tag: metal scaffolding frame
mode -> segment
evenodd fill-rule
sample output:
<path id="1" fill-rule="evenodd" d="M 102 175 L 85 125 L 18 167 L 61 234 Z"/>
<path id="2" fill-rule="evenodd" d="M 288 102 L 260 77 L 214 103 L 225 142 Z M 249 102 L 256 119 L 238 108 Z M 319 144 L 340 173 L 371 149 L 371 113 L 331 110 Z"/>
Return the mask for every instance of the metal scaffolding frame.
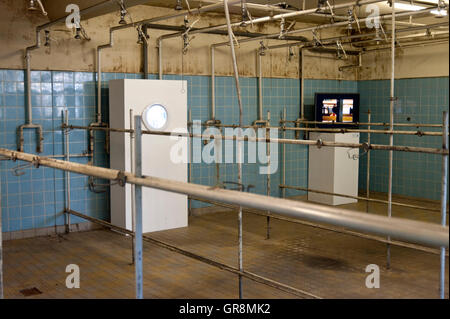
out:
<path id="1" fill-rule="evenodd" d="M 249 212 L 268 217 L 271 217 L 298 223 L 348 234 L 385 243 L 388 245 L 394 245 L 418 250 L 435 254 L 441 254 L 445 264 L 446 251 L 443 247 L 443 258 L 442 251 L 438 251 L 419 245 L 411 244 L 400 241 L 392 240 L 389 235 L 387 239 L 383 237 L 368 235 L 341 228 L 331 228 L 315 223 L 300 221 L 283 216 L 279 216 L 272 214 L 272 210 L 265 209 L 266 213 L 262 213 L 250 208 Z M 103 128 L 98 127 L 94 128 L 89 126 L 73 126 L 68 124 L 66 119 L 61 127 L 65 130 L 73 129 L 94 130 L 99 130 L 128 133 L 132 136 L 140 136 L 144 134 L 171 136 L 169 135 L 197 138 L 201 138 L 201 135 L 189 133 L 180 133 L 151 131 L 143 131 L 137 128 L 137 121 L 135 124 L 135 130 L 130 123 L 130 129 Z M 443 144 L 443 150 L 430 149 L 406 150 L 409 151 L 422 152 L 442 155 L 444 159 L 448 157 L 448 148 Z M 202 199 L 195 195 L 190 195 L 190 199 L 199 200 L 226 207 L 230 207 L 229 205 L 221 203 L 220 198 L 215 200 Z M 441 136 L 448 138 L 448 114 L 444 112 L 444 120 L 442 125 L 440 125 L 443 129 Z M 405 207 L 436 211 L 436 209 L 425 207 L 401 203 L 391 203 Z M 230 139 L 240 141 L 251 141 L 251 138 L 227 137 L 223 135 L 222 139 Z M 398 151 L 404 151 L 408 148 L 401 146 L 392 146 L 387 150 Z M 357 197 L 355 198 L 374 202 L 387 203 L 386 201 L 363 197 Z M 281 141 L 282 147 L 291 142 L 297 140 L 291 140 L 283 138 L 274 142 Z M 283 177 L 285 182 L 285 154 L 282 155 L 283 171 Z M 253 139 L 254 141 L 261 140 L 268 142 L 267 145 L 275 140 L 266 137 L 262 139 Z M 281 189 L 289 188 L 300 189 L 299 187 L 294 187 L 286 185 L 280 185 Z M 345 147 L 348 145 L 328 145 L 336 147 Z M 347 196 L 342 194 L 326 193 L 339 196 Z M 321 192 L 316 190 L 311 190 L 306 188 L 301 190 Z M 242 213 L 242 206 L 237 206 L 238 210 Z M 213 135 L 208 138 L 214 139 L 219 137 Z M 317 141 L 313 141 L 310 145 L 317 145 Z M 361 144 L 364 145 L 369 145 L 368 149 L 371 150 L 371 144 Z M 240 286 L 240 296 L 242 296 L 242 286 Z M 122 171 L 117 174 L 125 177 Z M 281 122 L 286 123 L 284 115 Z M 136 256 L 136 244 L 133 250 Z M 285 132 L 282 127 L 282 132 L 285 136 Z M 244 271 L 240 267 L 238 271 Z M 244 277 L 239 273 L 240 278 Z M 139 148 L 136 144 L 136 150 Z M 444 209 L 444 217 L 445 215 L 445 207 Z M 445 218 L 443 224 L 445 226 Z M 231 206 L 232 209 L 236 206 Z M 445 120 L 447 117 L 447 123 Z"/>

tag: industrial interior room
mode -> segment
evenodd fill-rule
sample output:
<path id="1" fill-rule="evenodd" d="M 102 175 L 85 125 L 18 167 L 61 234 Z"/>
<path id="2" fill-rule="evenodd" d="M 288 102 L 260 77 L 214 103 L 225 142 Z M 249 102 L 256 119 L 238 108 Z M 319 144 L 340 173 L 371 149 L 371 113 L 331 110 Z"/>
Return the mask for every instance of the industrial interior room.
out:
<path id="1" fill-rule="evenodd" d="M 428 299 L 449 299 L 448 271 L 449 41 L 448 0 L 201 0 L 0 0 L 0 299 Z"/>

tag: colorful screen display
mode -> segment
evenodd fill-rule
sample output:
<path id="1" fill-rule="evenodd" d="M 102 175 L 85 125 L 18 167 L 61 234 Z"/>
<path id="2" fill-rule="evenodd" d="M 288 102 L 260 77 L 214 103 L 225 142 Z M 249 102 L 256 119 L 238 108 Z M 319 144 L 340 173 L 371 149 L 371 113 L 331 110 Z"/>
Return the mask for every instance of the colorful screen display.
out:
<path id="1" fill-rule="evenodd" d="M 335 127 L 356 126 L 359 120 L 359 94 L 353 93 L 315 93 L 315 121 L 324 124 L 316 124 L 320 127 Z"/>
<path id="2" fill-rule="evenodd" d="M 337 99 L 326 99 L 328 100 L 323 100 L 322 105 L 322 122 L 326 122 L 330 123 L 338 121 L 337 120 L 339 104 Z"/>
<path id="3" fill-rule="evenodd" d="M 342 110 L 342 122 L 349 123 L 355 122 L 353 120 L 353 111 L 354 103 L 353 99 L 343 99 L 342 101 L 343 105 Z"/>

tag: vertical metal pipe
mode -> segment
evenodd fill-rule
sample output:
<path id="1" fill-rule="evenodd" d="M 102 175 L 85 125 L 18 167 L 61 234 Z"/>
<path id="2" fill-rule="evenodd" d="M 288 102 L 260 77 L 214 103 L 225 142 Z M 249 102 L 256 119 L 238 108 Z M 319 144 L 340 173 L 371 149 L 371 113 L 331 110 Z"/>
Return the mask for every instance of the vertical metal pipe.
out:
<path id="1" fill-rule="evenodd" d="M 299 66 L 301 74 L 300 93 L 300 117 L 303 121 L 305 119 L 304 110 L 304 79 L 305 81 L 304 74 L 304 50 L 301 46 L 299 49 L 300 62 L 300 66 Z"/>
<path id="2" fill-rule="evenodd" d="M 135 269 L 136 291 L 136 299 L 143 299 L 143 254 L 142 250 L 143 246 L 142 231 L 143 233 L 142 220 L 142 185 L 135 185 L 135 198 L 134 196 L 136 214 L 135 219 L 135 245 L 134 249 L 135 253 Z M 135 155 L 135 177 L 142 177 L 142 139 L 141 116 L 135 116 Z"/>
<path id="3" fill-rule="evenodd" d="M 216 156 L 215 160 L 216 172 L 216 185 L 220 185 L 220 165 L 221 159 L 220 157 L 222 153 L 219 149 L 222 145 L 222 140 L 217 138 L 218 139 L 214 139 L 215 147 L 215 152 Z M 222 136 L 222 127 L 217 128 L 219 129 Z"/>
<path id="4" fill-rule="evenodd" d="M 448 182 L 448 165 L 449 155 L 442 155 L 442 166 L 441 199 L 441 223 L 445 228 L 446 224 L 446 218 Z M 441 247 L 440 256 L 440 298 L 443 299 L 445 298 L 445 272 L 446 268 L 445 263 L 445 247 Z M 444 151 L 449 149 L 449 139 L 448 135 L 449 131 L 449 120 L 448 111 L 443 111 L 443 138 L 442 142 Z"/>
<path id="5" fill-rule="evenodd" d="M 258 120 L 262 121 L 263 117 L 263 88 L 262 67 L 262 56 L 259 51 L 260 50 L 256 50 L 257 58 L 257 63 L 258 83 Z"/>
<path id="6" fill-rule="evenodd" d="M 286 185 L 286 145 L 284 142 L 282 145 L 282 185 Z M 283 139 L 287 138 L 286 137 L 286 131 L 284 128 L 286 124 L 287 116 L 287 112 L 286 107 L 284 107 L 283 112 Z M 282 197 L 285 198 L 286 196 L 286 188 L 283 187 L 282 190 Z"/>
<path id="7" fill-rule="evenodd" d="M 270 172 L 270 168 L 266 176 L 267 188 L 267 196 L 271 196 L 271 187 L 270 182 L 271 184 Z M 270 142 L 269 142 L 267 143 L 266 144 L 266 150 L 268 158 L 267 163 L 268 167 L 270 167 L 271 163 Z M 268 215 L 266 218 L 267 225 L 266 234 L 266 239 L 270 239 L 270 216 Z M 267 114 L 267 124 L 269 128 L 270 126 L 270 121 L 271 117 L 270 115 L 270 111 L 268 111 Z M 270 138 L 270 129 L 266 127 L 266 139 L 269 140 Z M 267 213 L 270 214 L 270 211 L 267 211 Z"/>
<path id="8" fill-rule="evenodd" d="M 390 118 L 389 122 L 391 132 L 394 128 L 394 113 L 395 91 L 394 87 L 395 77 L 395 36 L 395 20 L 396 16 L 395 11 L 395 0 L 391 0 L 392 9 L 391 36 L 391 67 L 390 90 Z M 393 152 L 391 149 L 389 152 L 389 165 L 388 198 L 388 217 L 392 217 L 392 201 L 393 167 Z M 391 248 L 389 242 L 387 245 L 387 269 L 390 269 L 391 261 Z M 390 133 L 389 140 L 389 145 L 392 146 L 394 145 L 394 135 Z M 388 236 L 388 240 L 390 240 L 390 236 Z"/>
<path id="9" fill-rule="evenodd" d="M 227 20 L 227 27 L 233 65 L 236 88 L 238 100 L 239 108 L 239 127 L 242 127 L 243 123 L 243 109 L 239 79 L 238 67 L 236 57 L 232 30 L 229 10 L 228 5 L 228 0 L 224 0 L 223 2 L 226 20 Z M 239 206 L 238 221 L 238 258 L 239 270 L 243 272 L 243 253 L 242 224 L 242 206 Z M 238 183 L 242 185 L 242 153 L 241 146 L 242 142 L 241 139 L 242 133 L 240 128 L 238 131 L 238 137 L 237 146 L 238 150 L 237 154 L 238 166 Z M 242 300 L 243 296 L 242 277 L 243 276 L 239 275 L 239 298 Z"/>
<path id="10" fill-rule="evenodd" d="M 211 45 L 211 120 L 215 120 L 215 49 L 214 45 Z"/>
<path id="11" fill-rule="evenodd" d="M 134 139 L 133 122 L 134 118 L 133 113 L 133 109 L 130 109 L 129 115 L 130 135 L 129 133 L 130 151 L 130 163 L 131 173 L 135 175 L 135 169 L 134 146 Z M 135 232 L 135 213 L 136 215 L 135 208 L 135 186 L 134 184 L 130 184 L 131 198 L 131 215 L 132 227 L 132 231 Z M 134 248 L 135 242 L 133 235 L 131 239 L 132 245 L 132 264 L 134 264 L 135 260 L 135 252 Z"/>
<path id="12" fill-rule="evenodd" d="M 97 49 L 97 113 L 96 115 L 97 119 L 97 123 L 101 123 L 101 104 L 102 96 L 101 98 L 102 90 L 102 80 L 101 61 L 101 49 L 99 46 Z"/>
<path id="13" fill-rule="evenodd" d="M 163 48 L 162 44 L 163 42 L 161 36 L 158 40 L 158 64 L 159 80 L 162 80 L 163 78 L 163 69 L 162 60 Z"/>
<path id="14" fill-rule="evenodd" d="M 189 152 L 188 157 L 189 155 L 188 166 L 188 179 L 189 183 L 192 183 L 192 169 L 193 153 L 192 146 L 193 148 L 192 138 L 188 137 L 188 146 Z M 190 196 L 188 196 L 188 209 L 189 215 L 191 215 L 192 205 L 192 201 Z M 188 122 L 192 124 L 192 111 L 190 107 L 188 114 Z M 193 133 L 191 129 L 193 125 L 189 125 L 188 127 L 188 131 L 189 133 Z"/>
<path id="15" fill-rule="evenodd" d="M 366 178 L 366 198 L 369 199 L 370 197 L 370 158 L 371 154 L 370 150 L 371 149 L 367 150 L 367 159 Z M 368 111 L 368 129 L 369 131 L 367 137 L 367 142 L 370 146 L 371 140 L 371 135 L 370 131 L 371 127 L 370 125 L 371 121 L 371 113 L 369 109 Z M 368 214 L 369 210 L 369 200 L 367 200 L 366 203 L 366 211 Z"/>
<path id="16" fill-rule="evenodd" d="M 4 298 L 3 289 L 3 253 L 2 248 L 3 250 L 2 231 L 2 208 L 1 210 L 2 205 L 1 200 L 1 195 L 0 197 L 0 299 L 2 299 Z M 1 182 L 0 184 L 0 195 L 1 193 Z"/>
<path id="17" fill-rule="evenodd" d="M 144 79 L 148 79 L 148 72 L 149 66 L 148 51 L 149 53 L 148 47 L 148 43 L 147 39 L 143 39 L 142 43 L 143 53 L 143 67 Z M 145 37 L 148 35 L 147 30 L 147 25 L 143 25 L 142 30 L 143 32 Z"/>
<path id="18" fill-rule="evenodd" d="M 64 140 L 64 147 L 65 159 L 66 161 L 70 161 L 70 147 L 69 142 L 70 142 L 69 138 L 68 119 L 68 110 L 64 110 L 64 121 L 65 125 L 64 134 L 65 139 Z M 67 212 L 71 210 L 70 191 L 70 172 L 66 171 L 65 174 L 65 180 L 66 188 L 65 186 L 66 203 L 66 207 L 65 211 Z M 66 233 L 70 233 L 71 227 L 70 213 L 66 213 L 65 216 L 66 223 L 65 228 Z"/>
<path id="19" fill-rule="evenodd" d="M 32 124 L 32 107 L 31 86 L 31 72 L 30 57 L 30 53 L 27 49 L 25 58 L 26 62 L 27 91 L 27 109 L 26 120 L 26 124 Z"/>

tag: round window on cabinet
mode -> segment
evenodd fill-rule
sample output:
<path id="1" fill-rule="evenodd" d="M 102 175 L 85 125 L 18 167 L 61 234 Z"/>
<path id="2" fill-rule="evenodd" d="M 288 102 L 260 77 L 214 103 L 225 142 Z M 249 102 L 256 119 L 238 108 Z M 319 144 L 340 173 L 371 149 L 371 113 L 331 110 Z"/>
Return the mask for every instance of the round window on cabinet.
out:
<path id="1" fill-rule="evenodd" d="M 168 120 L 168 114 L 166 108 L 162 104 L 156 103 L 150 105 L 146 107 L 143 113 L 143 121 L 148 130 L 161 130 L 165 128 L 167 124 Z"/>

